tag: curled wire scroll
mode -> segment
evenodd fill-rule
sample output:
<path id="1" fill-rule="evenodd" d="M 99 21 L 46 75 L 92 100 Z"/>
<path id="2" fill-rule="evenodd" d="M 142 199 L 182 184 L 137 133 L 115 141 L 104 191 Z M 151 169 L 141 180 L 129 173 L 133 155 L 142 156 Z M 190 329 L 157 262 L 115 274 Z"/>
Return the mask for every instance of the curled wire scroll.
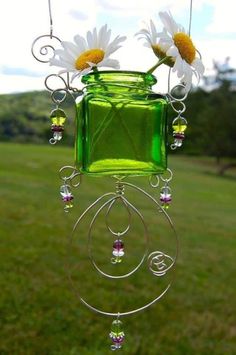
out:
<path id="1" fill-rule="evenodd" d="M 80 186 L 82 178 L 82 175 L 75 167 L 71 166 L 67 165 L 69 166 L 65 166 L 60 169 L 59 174 L 60 179 L 65 183 L 67 183 L 72 187 L 76 188 Z"/>
<path id="2" fill-rule="evenodd" d="M 102 206 L 97 211 L 91 221 L 88 236 L 88 243 L 89 257 L 92 264 L 101 275 L 113 279 L 124 278 L 130 276 L 140 268 L 144 260 L 147 257 L 148 270 L 155 276 L 164 276 L 171 269 L 173 269 L 177 259 L 179 246 L 178 242 L 178 238 L 171 220 L 166 212 L 157 201 L 157 200 L 144 190 L 130 183 L 122 181 L 123 185 L 142 193 L 146 197 L 153 202 L 159 213 L 161 209 L 168 222 L 170 227 L 174 234 L 175 238 L 176 248 L 175 255 L 172 257 L 160 251 L 154 251 L 150 253 L 148 257 L 147 256 L 147 249 L 144 253 L 144 255 L 140 262 L 135 268 L 125 275 L 114 276 L 114 275 L 107 274 L 100 269 L 93 258 L 93 255 L 91 249 L 91 231 L 96 219 L 104 207 L 112 208 L 110 206 L 113 201 L 117 199 L 124 199 L 124 203 L 136 213 L 141 219 L 144 227 L 146 238 L 148 238 L 147 233 L 147 226 L 140 212 L 125 198 L 121 195 L 113 192 L 107 193 L 101 196 L 84 211 L 75 224 L 73 230 L 71 237 L 71 245 L 77 228 L 91 210 L 97 206 L 98 204 L 102 202 Z M 117 313 L 118 312 L 108 312 L 95 307 L 87 302 L 79 293 L 72 279 L 72 273 L 73 269 L 69 267 L 68 271 L 70 280 L 73 288 L 83 304 L 87 306 L 89 309 L 101 314 L 114 317 L 118 315 L 121 316 L 125 316 L 133 314 L 143 310 L 147 308 L 162 298 L 169 289 L 174 279 L 174 274 L 171 280 L 161 293 L 149 303 L 139 308 Z M 109 198 L 106 202 L 102 200 Z M 148 244 L 148 239 L 146 241 Z"/>
<path id="3" fill-rule="evenodd" d="M 31 48 L 31 52 L 35 59 L 40 62 L 43 63 L 49 63 L 51 58 L 54 56 L 56 46 L 61 43 L 61 41 L 57 36 L 45 34 L 38 37 L 33 41 Z M 49 40 L 52 43 L 44 43 L 45 39 Z"/>

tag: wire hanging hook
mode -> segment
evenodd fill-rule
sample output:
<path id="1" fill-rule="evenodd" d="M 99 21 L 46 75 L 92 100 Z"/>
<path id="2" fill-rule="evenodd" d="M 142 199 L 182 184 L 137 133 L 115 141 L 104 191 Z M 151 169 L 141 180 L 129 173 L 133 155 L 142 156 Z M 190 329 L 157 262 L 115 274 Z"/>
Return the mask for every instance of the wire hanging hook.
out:
<path id="1" fill-rule="evenodd" d="M 192 21 L 192 16 L 193 4 L 193 0 L 190 0 L 190 6 L 189 21 L 189 27 L 188 31 L 189 37 L 191 33 Z"/>
<path id="2" fill-rule="evenodd" d="M 48 8 L 49 12 L 50 26 L 50 37 L 52 40 L 53 34 L 53 26 L 52 11 L 51 4 L 51 0 L 48 0 Z"/>

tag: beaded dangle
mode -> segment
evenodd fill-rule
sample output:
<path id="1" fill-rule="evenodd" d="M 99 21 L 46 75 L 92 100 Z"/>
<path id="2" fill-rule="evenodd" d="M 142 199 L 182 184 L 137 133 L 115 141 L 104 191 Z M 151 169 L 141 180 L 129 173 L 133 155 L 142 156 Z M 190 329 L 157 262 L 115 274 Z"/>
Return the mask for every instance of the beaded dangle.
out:
<path id="1" fill-rule="evenodd" d="M 51 126 L 51 130 L 53 133 L 53 137 L 49 140 L 50 144 L 55 144 L 62 139 L 64 128 L 64 124 L 67 118 L 67 117 L 64 111 L 58 107 L 52 111 L 50 115 L 51 122 L 52 122 Z"/>
<path id="2" fill-rule="evenodd" d="M 111 350 L 113 351 L 121 349 L 122 347 L 123 341 L 124 343 L 125 334 L 123 330 L 123 325 L 122 321 L 118 318 L 112 322 L 111 329 L 109 336 L 113 344 L 111 346 Z"/>
<path id="3" fill-rule="evenodd" d="M 178 148 L 182 146 L 184 138 L 185 138 L 185 132 L 187 128 L 187 122 L 185 118 L 181 117 L 181 113 L 179 113 L 178 117 L 176 117 L 173 121 L 172 125 L 173 131 L 174 142 L 172 145 L 172 149 Z"/>

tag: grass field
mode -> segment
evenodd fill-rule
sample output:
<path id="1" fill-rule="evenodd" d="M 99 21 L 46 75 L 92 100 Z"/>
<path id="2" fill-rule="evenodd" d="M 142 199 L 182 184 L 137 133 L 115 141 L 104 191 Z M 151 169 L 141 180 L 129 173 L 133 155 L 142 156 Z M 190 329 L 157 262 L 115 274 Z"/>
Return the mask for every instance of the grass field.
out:
<path id="1" fill-rule="evenodd" d="M 112 319 L 100 316 L 86 309 L 80 302 L 70 286 L 64 266 L 69 258 L 76 264 L 77 254 L 72 247 L 68 256 L 68 237 L 75 219 L 96 197 L 113 188 L 108 179 L 86 179 L 75 193 L 75 209 L 69 214 L 64 214 L 58 191 L 60 184 L 57 172 L 62 165 L 73 164 L 73 153 L 71 149 L 56 147 L 4 144 L 0 144 L 1 157 L 0 162 L 0 242 L 1 252 L 0 267 L 1 271 L 0 282 L 0 355 L 101 355 L 110 354 L 108 333 Z M 236 285 L 235 281 L 236 259 L 236 180 L 234 176 L 220 177 L 214 174 L 215 167 L 211 159 L 181 157 L 177 156 L 170 159 L 170 166 L 175 174 L 172 185 L 173 195 L 173 202 L 170 213 L 180 237 L 181 249 L 178 262 L 175 282 L 170 290 L 161 301 L 146 311 L 123 319 L 125 325 L 126 339 L 122 353 L 142 355 L 236 355 Z M 96 281 L 94 272 L 89 273 L 85 262 L 82 257 L 79 275 L 82 279 L 81 287 L 91 301 L 102 306 L 119 304 L 123 307 L 140 306 L 142 302 L 153 298 L 157 279 L 145 278 L 144 274 L 126 283 L 120 294 L 116 286 L 112 289 L 106 285 L 102 287 Z M 153 215 L 150 204 L 144 198 L 141 202 L 144 215 L 148 217 L 155 233 L 155 217 L 165 240 L 165 224 Z M 102 224 L 99 220 L 97 236 L 101 236 L 101 244 L 97 243 L 97 250 L 102 259 L 109 249 L 104 241 Z M 76 245 L 82 253 L 85 247 L 85 224 L 76 236 L 80 237 Z M 134 244 L 137 251 L 142 249 L 142 239 L 137 237 Z M 171 239 L 170 233 L 166 231 L 167 241 L 161 242 L 165 248 Z M 143 187 L 147 186 L 147 179 L 135 179 Z M 140 230 L 138 222 L 134 233 L 140 234 Z M 123 212 L 118 210 L 114 220 Z"/>

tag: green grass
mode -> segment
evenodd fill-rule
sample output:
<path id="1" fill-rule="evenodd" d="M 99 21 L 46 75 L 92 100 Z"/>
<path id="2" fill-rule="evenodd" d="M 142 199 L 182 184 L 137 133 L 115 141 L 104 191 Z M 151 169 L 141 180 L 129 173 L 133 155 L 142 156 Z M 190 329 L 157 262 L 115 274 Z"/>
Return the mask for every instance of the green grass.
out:
<path id="1" fill-rule="evenodd" d="M 76 232 L 75 244 L 68 250 L 68 237 L 76 217 L 97 197 L 107 191 L 113 191 L 114 187 L 108 178 L 85 178 L 75 195 L 75 209 L 69 214 L 64 214 L 58 191 L 60 184 L 57 172 L 62 165 L 73 164 L 73 150 L 65 148 L 8 144 L 0 144 L 1 157 L 0 170 L 0 241 L 1 251 L 0 266 L 1 270 L 0 283 L 0 354 L 20 355 L 99 355 L 110 354 L 108 334 L 112 319 L 100 316 L 86 309 L 71 288 L 65 269 L 68 260 L 75 266 L 80 258 L 80 270 L 73 276 L 76 287 L 79 280 L 81 293 L 91 302 L 108 310 L 117 308 L 117 303 L 126 309 L 139 306 L 154 297 L 160 283 L 166 282 L 146 273 L 143 267 L 139 276 L 126 281 L 122 289 L 96 276 L 94 270 L 88 271 L 89 264 L 84 256 L 87 222 Z M 236 324 L 235 320 L 236 300 L 235 268 L 236 262 L 236 221 L 235 216 L 236 182 L 234 175 L 222 178 L 215 175 L 213 162 L 207 158 L 202 159 L 175 156 L 170 158 L 170 166 L 175 173 L 172 184 L 173 202 L 170 213 L 180 237 L 181 248 L 175 281 L 171 289 L 161 301 L 146 311 L 123 319 L 127 335 L 122 354 L 155 355 L 230 355 L 236 354 Z M 141 208 L 144 216 L 149 222 L 152 239 L 151 248 L 169 248 L 172 239 L 162 215 L 153 213 L 153 204 L 135 194 L 126 193 L 130 201 L 135 200 L 135 204 Z M 138 217 L 133 216 L 134 227 L 131 231 L 130 244 L 127 238 L 126 258 L 123 265 L 124 269 L 130 265 L 128 259 L 137 263 L 136 257 L 143 248 L 142 225 Z M 101 266 L 109 263 L 112 242 L 106 243 L 106 233 L 100 217 L 93 235 L 95 245 L 94 252 Z M 111 216 L 113 225 L 118 223 L 124 212 L 118 208 L 117 213 Z M 144 188 L 148 185 L 144 177 L 134 181 Z M 153 194 L 158 197 L 158 192 L 154 190 Z"/>

